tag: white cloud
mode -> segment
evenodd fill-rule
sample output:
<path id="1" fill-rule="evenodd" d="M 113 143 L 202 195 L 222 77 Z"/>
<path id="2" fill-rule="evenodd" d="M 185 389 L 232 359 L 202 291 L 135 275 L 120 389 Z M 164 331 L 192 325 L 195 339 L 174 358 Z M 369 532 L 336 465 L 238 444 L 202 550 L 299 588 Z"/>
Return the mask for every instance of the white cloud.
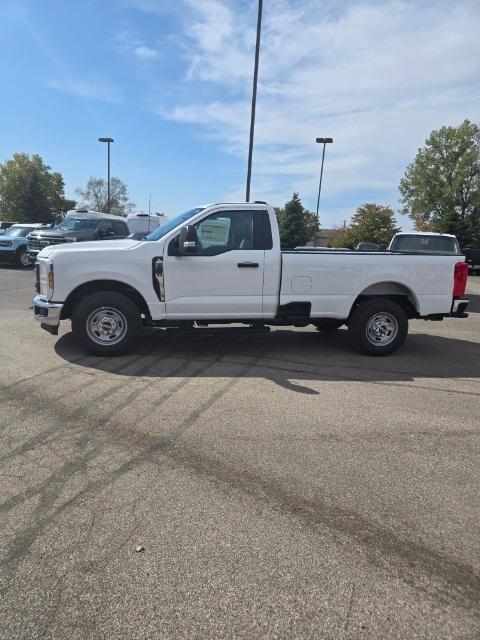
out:
<path id="1" fill-rule="evenodd" d="M 316 136 L 332 136 L 335 143 L 328 148 L 323 197 L 351 202 L 354 193 L 363 200 L 379 200 L 396 205 L 396 189 L 406 167 L 431 130 L 445 124 L 457 125 L 465 118 L 480 120 L 480 39 L 478 35 L 480 8 L 477 2 L 408 1 L 327 3 L 316 0 L 270 0 L 264 7 L 254 159 L 253 189 L 255 197 L 279 200 L 279 196 L 297 189 L 308 202 L 315 201 L 321 148 L 313 142 Z M 245 157 L 248 141 L 249 112 L 255 36 L 256 2 L 225 0 L 183 0 L 188 12 L 184 17 L 184 52 L 189 64 L 186 81 L 192 83 L 191 97 L 186 104 L 177 104 L 167 115 L 174 120 L 200 125 L 225 151 Z M 215 100 L 195 100 L 194 83 L 210 88 Z"/>
<path id="2" fill-rule="evenodd" d="M 130 29 L 125 29 L 117 35 L 115 49 L 137 61 L 144 62 L 150 62 L 159 58 L 160 56 L 160 51 L 156 48 L 151 47 L 144 44 L 136 32 Z"/>
<path id="3" fill-rule="evenodd" d="M 134 48 L 133 52 L 136 57 L 141 60 L 153 60 L 158 58 L 159 54 L 158 50 L 145 46 L 141 46 Z"/>
<path id="4" fill-rule="evenodd" d="M 122 96 L 119 90 L 115 87 L 111 86 L 107 83 L 96 83 L 73 80 L 69 78 L 61 81 L 56 81 L 52 80 L 48 84 L 51 88 L 65 92 L 79 97 L 114 103 L 118 103 L 122 101 Z"/>

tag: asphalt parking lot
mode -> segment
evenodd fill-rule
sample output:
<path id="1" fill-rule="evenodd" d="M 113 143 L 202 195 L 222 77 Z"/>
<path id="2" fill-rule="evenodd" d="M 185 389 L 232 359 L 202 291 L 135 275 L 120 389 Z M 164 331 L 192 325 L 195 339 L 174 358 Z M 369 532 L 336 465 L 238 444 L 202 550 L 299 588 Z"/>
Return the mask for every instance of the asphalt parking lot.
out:
<path id="1" fill-rule="evenodd" d="M 480 277 L 471 279 L 472 315 L 466 320 L 449 319 L 439 323 L 411 322 L 411 335 L 401 351 L 385 359 L 372 359 L 352 351 L 345 330 L 323 335 L 312 329 L 278 330 L 265 335 L 172 335 L 157 331 L 146 334 L 135 353 L 112 359 L 89 356 L 73 344 L 67 323 L 57 338 L 41 330 L 31 319 L 33 272 L 0 267 L 1 368 L 0 373 L 0 639 L 318 638 L 347 639 L 478 639 L 480 635 L 480 471 L 479 459 L 480 403 Z"/>

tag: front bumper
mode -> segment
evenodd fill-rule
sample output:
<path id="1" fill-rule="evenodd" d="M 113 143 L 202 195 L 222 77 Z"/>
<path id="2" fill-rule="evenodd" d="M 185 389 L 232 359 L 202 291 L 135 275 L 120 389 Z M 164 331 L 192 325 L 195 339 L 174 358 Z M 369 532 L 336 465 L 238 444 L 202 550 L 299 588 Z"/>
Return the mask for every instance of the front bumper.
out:
<path id="1" fill-rule="evenodd" d="M 464 318 L 468 317 L 468 313 L 465 312 L 468 305 L 470 301 L 469 299 L 463 299 L 459 298 L 453 300 L 451 311 L 450 315 L 453 317 Z"/>
<path id="2" fill-rule="evenodd" d="M 58 328 L 60 323 L 61 313 L 63 306 L 61 303 L 50 303 L 40 296 L 35 296 L 32 301 L 33 307 L 34 319 L 39 322 L 42 328 L 55 335 L 58 333 Z"/>

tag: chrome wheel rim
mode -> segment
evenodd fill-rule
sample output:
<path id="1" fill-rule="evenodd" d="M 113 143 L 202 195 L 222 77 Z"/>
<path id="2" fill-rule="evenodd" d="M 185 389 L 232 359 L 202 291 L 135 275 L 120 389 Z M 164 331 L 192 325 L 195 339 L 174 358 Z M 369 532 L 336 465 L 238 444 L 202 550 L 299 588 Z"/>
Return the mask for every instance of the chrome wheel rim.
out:
<path id="1" fill-rule="evenodd" d="M 375 346 L 385 346 L 392 343 L 395 339 L 398 333 L 398 323 L 396 319 L 393 315 L 384 312 L 373 315 L 369 320 L 366 327 L 366 335 L 369 342 Z"/>
<path id="2" fill-rule="evenodd" d="M 19 259 L 21 266 L 25 267 L 30 265 L 30 260 L 29 256 L 27 252 L 22 252 L 19 257 Z"/>
<path id="3" fill-rule="evenodd" d="M 97 344 L 102 345 L 113 345 L 118 343 L 125 337 L 127 330 L 127 322 L 125 316 L 117 309 L 109 307 L 100 307 L 92 312 L 88 317 L 86 323 L 86 330 L 90 339 Z"/>

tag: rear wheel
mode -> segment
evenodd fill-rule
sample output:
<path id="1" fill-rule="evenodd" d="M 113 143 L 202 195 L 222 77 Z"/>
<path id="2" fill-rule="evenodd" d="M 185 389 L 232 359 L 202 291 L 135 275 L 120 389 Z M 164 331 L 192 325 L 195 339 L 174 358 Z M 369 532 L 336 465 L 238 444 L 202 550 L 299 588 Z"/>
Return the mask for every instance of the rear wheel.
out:
<path id="1" fill-rule="evenodd" d="M 22 267 L 27 267 L 31 266 L 31 264 L 29 256 L 26 249 L 25 248 L 18 250 L 17 256 L 17 260 L 18 264 Z"/>
<path id="2" fill-rule="evenodd" d="M 75 308 L 72 315 L 72 330 L 75 337 L 85 349 L 94 354 L 103 356 L 116 355 L 124 352 L 131 348 L 139 338 L 142 326 L 140 312 L 134 303 L 127 297 L 118 293 L 105 291 L 96 293 L 86 296 Z"/>
<path id="3" fill-rule="evenodd" d="M 387 299 L 371 300 L 360 304 L 351 315 L 349 326 L 349 332 L 355 343 L 365 352 L 370 355 L 381 356 L 390 354 L 397 350 L 404 342 L 408 333 L 408 318 L 403 308 Z"/>
<path id="4" fill-rule="evenodd" d="M 322 331 L 332 331 L 336 330 L 342 326 L 345 322 L 344 320 L 340 320 L 331 318 L 325 318 L 317 320 L 313 323 L 317 330 Z"/>

